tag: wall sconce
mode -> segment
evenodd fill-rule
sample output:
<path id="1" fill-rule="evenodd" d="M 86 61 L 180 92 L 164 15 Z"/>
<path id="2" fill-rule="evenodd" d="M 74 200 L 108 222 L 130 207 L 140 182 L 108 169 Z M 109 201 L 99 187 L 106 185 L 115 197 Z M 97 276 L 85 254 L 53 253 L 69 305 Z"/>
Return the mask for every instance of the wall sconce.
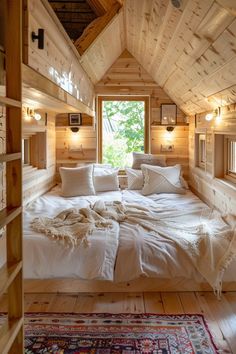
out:
<path id="1" fill-rule="evenodd" d="M 173 126 L 167 126 L 166 130 L 170 133 L 173 132 L 174 128 Z"/>
<path id="2" fill-rule="evenodd" d="M 41 120 L 42 117 L 41 116 L 39 113 L 35 113 L 34 109 L 27 107 L 24 110 L 24 120 L 29 121 L 32 119 L 35 119 L 37 121 Z"/>
<path id="3" fill-rule="evenodd" d="M 74 133 L 78 133 L 79 131 L 79 127 L 70 127 L 71 132 Z"/>
<path id="4" fill-rule="evenodd" d="M 221 107 L 218 107 L 216 110 L 216 124 L 220 124 L 222 118 L 221 113 Z"/>
<path id="5" fill-rule="evenodd" d="M 166 132 L 165 137 L 167 140 L 171 140 L 172 138 L 172 132 L 174 131 L 174 127 L 172 126 L 167 126 L 166 128 Z"/>
<path id="6" fill-rule="evenodd" d="M 38 40 L 38 48 L 40 49 L 44 49 L 44 29 L 40 28 L 38 30 L 38 34 L 37 34 L 33 31 L 31 34 L 31 38 L 33 42 L 36 40 Z"/>
<path id="7" fill-rule="evenodd" d="M 206 113 L 205 120 L 207 121 L 211 121 L 213 118 L 213 113 L 208 113 L 207 115 Z"/>

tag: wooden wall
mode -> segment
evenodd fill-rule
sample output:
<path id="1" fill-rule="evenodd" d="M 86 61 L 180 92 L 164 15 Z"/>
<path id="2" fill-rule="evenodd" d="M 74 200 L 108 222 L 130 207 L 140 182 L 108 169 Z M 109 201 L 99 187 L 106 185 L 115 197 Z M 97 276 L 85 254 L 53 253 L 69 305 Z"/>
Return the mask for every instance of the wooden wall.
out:
<path id="1" fill-rule="evenodd" d="M 25 204 L 46 192 L 55 185 L 56 158 L 56 149 L 55 145 L 56 141 L 55 126 L 55 113 L 48 111 L 46 112 L 42 110 L 38 112 L 40 112 L 43 117 L 47 112 L 46 147 L 46 169 L 38 169 L 31 166 L 23 168 L 23 200 Z M 31 129 L 31 134 L 38 131 L 42 131 L 42 126 L 39 128 L 35 127 Z M 23 136 L 25 136 L 28 130 L 29 133 L 30 129 L 25 126 L 28 124 L 24 124 L 23 131 Z"/>
<path id="2" fill-rule="evenodd" d="M 95 86 L 95 93 L 98 95 L 135 95 L 150 96 L 150 115 L 151 129 L 150 133 L 151 147 L 151 153 L 158 154 L 163 154 L 160 149 L 162 144 L 169 144 L 166 135 L 166 127 L 158 125 L 152 125 L 153 121 L 160 123 L 160 108 L 162 103 L 173 103 L 169 96 L 161 89 L 145 70 L 129 52 L 125 50 L 110 68 L 99 82 Z M 167 156 L 167 163 L 171 165 L 177 163 L 181 163 L 184 167 L 185 177 L 188 177 L 188 127 L 185 115 L 180 109 L 177 109 L 177 121 L 179 125 L 175 129 L 172 135 L 172 140 L 171 142 L 174 146 L 174 151 L 165 153 Z"/>
<path id="3" fill-rule="evenodd" d="M 56 178 L 59 182 L 59 167 L 63 166 L 70 167 L 75 167 L 77 163 L 81 164 L 92 163 L 96 162 L 96 133 L 93 118 L 85 114 L 82 114 L 82 124 L 79 128 L 79 133 L 73 133 L 70 129 L 68 122 L 68 114 L 58 114 L 56 118 Z"/>
<path id="4" fill-rule="evenodd" d="M 214 167 L 215 163 L 214 148 L 215 150 L 214 141 L 214 132 L 219 132 L 223 134 L 226 134 L 234 131 L 236 136 L 236 105 L 232 104 L 224 107 L 221 109 L 222 113 L 222 118 L 219 124 L 214 119 L 208 123 L 205 119 L 205 115 L 207 112 L 197 115 L 197 117 L 193 116 L 189 118 L 190 122 L 189 129 L 189 156 L 190 176 L 190 180 L 189 182 L 192 189 L 211 205 L 226 213 L 232 213 L 236 214 L 236 186 L 229 185 L 231 183 L 224 182 L 220 179 L 214 177 Z M 206 133 L 206 166 L 205 170 L 195 166 L 195 131 L 202 131 Z M 216 159 L 220 157 L 216 155 Z M 195 119 L 196 121 L 196 128 L 195 125 Z"/>
<path id="5" fill-rule="evenodd" d="M 77 52 L 59 21 L 47 1 L 41 0 L 25 0 L 25 31 L 24 56 L 24 62 L 31 67 L 55 83 L 64 90 L 85 104 L 92 109 L 94 109 L 94 88 L 88 76 L 82 67 L 79 62 L 79 56 Z M 33 42 L 31 38 L 32 31 L 38 33 L 38 28 L 43 28 L 45 32 L 44 49 L 38 49 L 38 41 Z"/>

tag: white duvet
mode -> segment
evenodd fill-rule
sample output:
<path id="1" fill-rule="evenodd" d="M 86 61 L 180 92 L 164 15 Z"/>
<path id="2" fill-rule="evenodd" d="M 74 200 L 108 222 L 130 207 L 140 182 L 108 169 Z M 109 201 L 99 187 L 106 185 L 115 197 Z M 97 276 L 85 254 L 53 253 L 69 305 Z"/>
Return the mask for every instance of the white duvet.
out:
<path id="1" fill-rule="evenodd" d="M 143 276 L 155 278 L 172 278 L 181 277 L 194 279 L 199 282 L 203 280 L 192 264 L 189 258 L 177 247 L 175 242 L 163 238 L 153 233 L 146 232 L 137 225 L 130 225 L 124 222 L 120 226 L 120 232 L 110 237 L 102 230 L 90 236 L 90 247 L 79 246 L 73 250 L 49 239 L 44 235 L 32 230 L 30 223 L 35 217 L 42 216 L 53 217 L 63 210 L 73 207 L 85 207 L 99 199 L 110 201 L 114 200 L 140 204 L 147 207 L 155 207 L 163 215 L 171 209 L 190 212 L 193 217 L 186 216 L 185 224 L 194 225 L 194 211 L 203 209 L 202 218 L 208 218 L 210 209 L 189 191 L 185 195 L 171 194 L 155 194 L 145 198 L 137 191 L 122 191 L 101 193 L 97 196 L 64 198 L 60 197 L 58 187 L 39 198 L 27 207 L 24 214 L 24 277 L 32 279 L 61 278 L 100 279 L 119 282 L 128 281 Z M 236 264 L 234 260 L 229 267 L 224 277 L 224 281 L 236 281 Z M 3 242 L 3 237 L 0 241 L 0 262 L 4 263 Z"/>

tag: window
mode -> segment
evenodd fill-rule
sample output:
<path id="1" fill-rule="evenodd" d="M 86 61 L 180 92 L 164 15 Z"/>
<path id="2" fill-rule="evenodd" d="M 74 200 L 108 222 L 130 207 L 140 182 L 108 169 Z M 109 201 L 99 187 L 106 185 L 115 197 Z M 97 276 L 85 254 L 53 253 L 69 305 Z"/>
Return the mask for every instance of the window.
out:
<path id="1" fill-rule="evenodd" d="M 30 142 L 28 137 L 27 139 L 23 139 L 22 142 L 22 160 L 23 166 L 31 164 L 30 163 Z"/>
<path id="2" fill-rule="evenodd" d="M 225 135 L 224 138 L 224 145 L 225 149 L 224 156 L 225 178 L 226 178 L 234 182 L 236 182 L 236 136 L 229 136 Z"/>
<path id="3" fill-rule="evenodd" d="M 143 152 L 148 152 L 149 148 L 149 130 L 148 103 L 149 105 L 148 97 L 127 97 L 119 96 L 117 97 L 98 97 L 98 130 L 99 134 L 98 139 L 98 161 L 104 163 L 108 163 L 115 167 L 119 167 L 123 169 L 126 166 L 131 166 L 132 162 L 132 151 Z"/>
<path id="4" fill-rule="evenodd" d="M 37 132 L 31 136 L 23 139 L 22 142 L 22 161 L 23 167 L 29 166 L 35 167 L 39 169 L 45 169 L 46 167 L 46 161 L 47 157 L 46 152 L 46 132 Z"/>
<path id="5" fill-rule="evenodd" d="M 205 169 L 206 163 L 206 134 L 200 133 L 196 133 L 195 135 L 195 139 L 196 145 L 195 143 L 196 153 L 196 166 L 201 168 Z"/>
<path id="6" fill-rule="evenodd" d="M 206 135 L 204 134 L 199 134 L 199 155 L 198 159 L 199 167 L 205 168 L 206 160 Z"/>

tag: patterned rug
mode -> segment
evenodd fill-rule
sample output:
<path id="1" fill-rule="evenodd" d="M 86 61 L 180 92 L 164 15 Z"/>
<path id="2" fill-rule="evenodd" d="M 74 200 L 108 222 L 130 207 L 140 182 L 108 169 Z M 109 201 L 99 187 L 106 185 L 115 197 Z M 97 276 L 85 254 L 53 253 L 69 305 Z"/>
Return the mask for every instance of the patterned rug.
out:
<path id="1" fill-rule="evenodd" d="M 119 353 L 128 354 L 134 353 L 157 354 L 208 354 L 219 353 L 213 343 L 212 338 L 204 319 L 203 315 L 166 315 L 144 314 L 52 314 L 39 313 L 35 314 L 27 314 L 25 322 L 25 354 L 35 353 L 74 354 L 96 353 L 101 354 L 115 354 Z"/>

